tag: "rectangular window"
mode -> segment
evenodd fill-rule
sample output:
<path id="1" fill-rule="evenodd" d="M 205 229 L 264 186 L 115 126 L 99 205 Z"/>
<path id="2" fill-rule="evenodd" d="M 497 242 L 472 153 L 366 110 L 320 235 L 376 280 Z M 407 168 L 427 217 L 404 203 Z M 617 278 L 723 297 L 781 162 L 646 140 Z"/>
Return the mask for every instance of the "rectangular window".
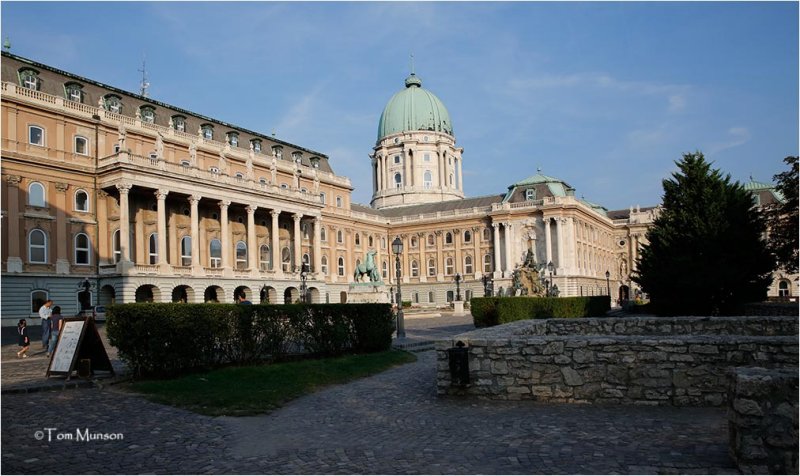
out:
<path id="1" fill-rule="evenodd" d="M 429 153 L 425 153 L 424 156 L 424 161 L 426 162 L 430 162 L 430 155 Z"/>
<path id="2" fill-rule="evenodd" d="M 42 128 L 35 126 L 29 126 L 29 143 L 33 145 L 44 146 L 44 132 Z"/>
<path id="3" fill-rule="evenodd" d="M 396 164 L 400 164 L 401 160 L 399 155 L 395 155 L 397 156 L 394 156 L 394 163 Z"/>
<path id="4" fill-rule="evenodd" d="M 75 137 L 75 153 L 81 155 L 88 155 L 88 142 L 86 138 L 82 137 Z"/>

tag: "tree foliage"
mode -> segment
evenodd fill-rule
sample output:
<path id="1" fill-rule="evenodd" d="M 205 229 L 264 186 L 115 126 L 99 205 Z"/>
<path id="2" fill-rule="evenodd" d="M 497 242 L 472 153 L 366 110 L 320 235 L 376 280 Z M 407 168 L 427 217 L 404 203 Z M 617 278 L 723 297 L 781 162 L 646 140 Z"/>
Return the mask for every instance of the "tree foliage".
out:
<path id="1" fill-rule="evenodd" d="M 638 271 L 634 278 L 650 296 L 654 311 L 663 315 L 716 315 L 737 313 L 743 303 L 764 300 L 774 262 L 762 237 L 765 226 L 764 216 L 754 207 L 750 194 L 737 182 L 731 183 L 729 174 L 723 177 L 720 171 L 712 168 L 700 152 L 684 155 L 671 179 L 664 179 L 663 210 L 647 233 L 648 244 L 643 246 L 637 264 Z"/>
<path id="2" fill-rule="evenodd" d="M 774 254 L 780 266 L 790 273 L 796 273 L 798 269 L 798 239 L 800 232 L 798 225 L 798 156 L 789 156 L 783 160 L 789 166 L 789 170 L 776 175 L 772 178 L 776 181 L 776 190 L 783 196 L 784 201 L 768 205 L 765 210 L 769 227 L 769 247 Z"/>

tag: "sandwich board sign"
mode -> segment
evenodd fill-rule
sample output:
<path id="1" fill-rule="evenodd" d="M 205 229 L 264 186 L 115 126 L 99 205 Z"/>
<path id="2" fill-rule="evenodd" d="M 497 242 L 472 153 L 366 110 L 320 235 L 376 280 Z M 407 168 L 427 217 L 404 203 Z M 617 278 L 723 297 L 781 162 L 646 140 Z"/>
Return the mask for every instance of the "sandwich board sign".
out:
<path id="1" fill-rule="evenodd" d="M 109 371 L 114 376 L 114 371 L 92 316 L 83 318 L 67 318 L 62 320 L 62 327 L 59 333 L 57 344 L 51 357 L 46 376 L 59 375 L 65 375 L 69 381 L 77 365 L 80 360 L 89 359 L 92 373 L 96 370 Z"/>

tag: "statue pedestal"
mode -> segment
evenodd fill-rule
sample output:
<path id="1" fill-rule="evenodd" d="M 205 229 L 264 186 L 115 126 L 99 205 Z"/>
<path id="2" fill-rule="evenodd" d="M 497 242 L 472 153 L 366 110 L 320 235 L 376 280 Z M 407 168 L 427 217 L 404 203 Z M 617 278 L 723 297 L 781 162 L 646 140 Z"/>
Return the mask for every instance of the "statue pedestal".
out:
<path id="1" fill-rule="evenodd" d="M 454 315 L 458 316 L 462 316 L 465 314 L 464 309 L 464 301 L 453 301 L 454 307 Z"/>
<path id="2" fill-rule="evenodd" d="M 347 303 L 390 303 L 389 289 L 381 282 L 376 283 L 370 282 L 368 283 L 350 283 L 347 299 Z"/>

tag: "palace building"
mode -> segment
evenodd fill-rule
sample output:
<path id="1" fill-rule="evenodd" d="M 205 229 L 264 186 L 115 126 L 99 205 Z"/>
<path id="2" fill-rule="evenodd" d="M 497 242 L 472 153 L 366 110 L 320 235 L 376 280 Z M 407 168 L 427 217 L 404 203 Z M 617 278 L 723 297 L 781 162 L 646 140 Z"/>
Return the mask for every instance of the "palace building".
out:
<path id="1" fill-rule="evenodd" d="M 613 298 L 628 299 L 636 290 L 630 276 L 646 232 L 659 210 L 656 206 L 612 211 L 577 197 L 568 182 L 538 172 L 491 196 L 465 197 L 462 171 L 463 149 L 457 145 L 453 124 L 445 105 L 412 73 L 383 109 L 371 158 L 373 195 L 369 206 L 351 203 L 351 180 L 334 172 L 335 161 L 323 153 L 3 52 L 2 66 L 2 323 L 13 326 L 19 318 L 34 317 L 43 300 L 53 299 L 68 315 L 98 304 L 121 302 L 231 302 L 242 292 L 252 301 L 295 302 L 300 298 L 302 264 L 307 264 L 307 292 L 311 302 L 346 302 L 356 266 L 375 250 L 374 263 L 387 286 L 395 286 L 395 256 L 391 254 L 391 241 L 400 236 L 404 245 L 401 261 L 403 299 L 423 307 L 445 306 L 454 298 L 456 274 L 462 278 L 461 291 L 465 298 L 484 294 L 484 278 L 492 277 L 495 292 L 510 289 L 513 270 L 532 256 L 537 264 L 554 264 L 542 276 L 558 288 L 561 296 L 606 295 L 609 287 Z M 774 282 L 771 294 L 794 293 L 795 277 Z M 768 198 L 770 185 L 753 191 Z"/>

